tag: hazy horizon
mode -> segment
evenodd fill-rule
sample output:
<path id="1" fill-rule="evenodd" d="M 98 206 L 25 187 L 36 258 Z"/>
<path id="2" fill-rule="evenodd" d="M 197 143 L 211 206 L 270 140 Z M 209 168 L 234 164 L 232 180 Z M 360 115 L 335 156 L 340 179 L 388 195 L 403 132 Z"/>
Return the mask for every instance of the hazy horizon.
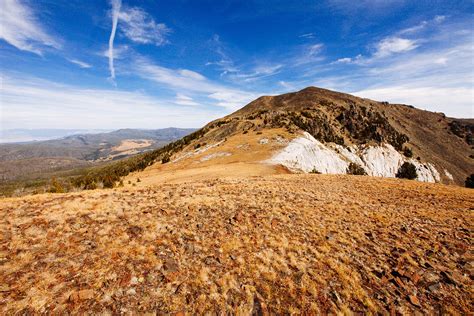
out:
<path id="1" fill-rule="evenodd" d="M 84 134 L 95 134 L 113 132 L 113 131 L 130 129 L 135 130 L 160 130 L 170 128 L 176 128 L 171 126 L 169 127 L 152 129 L 144 128 L 130 128 L 106 129 L 73 129 L 75 128 L 67 129 L 44 129 L 40 128 L 36 129 L 10 129 L 0 130 L 0 144 L 15 143 L 19 143 L 60 139 L 68 136 Z M 185 129 L 197 129 L 191 127 Z"/>

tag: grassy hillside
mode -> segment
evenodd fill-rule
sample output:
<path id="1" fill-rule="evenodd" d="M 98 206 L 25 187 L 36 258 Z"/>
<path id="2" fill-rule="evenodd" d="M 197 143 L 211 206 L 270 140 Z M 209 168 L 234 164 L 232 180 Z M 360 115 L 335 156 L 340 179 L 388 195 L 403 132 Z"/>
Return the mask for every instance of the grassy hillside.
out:
<path id="1" fill-rule="evenodd" d="M 53 195 L 49 194 L 2 200 L 0 204 L 0 231 L 2 235 L 0 301 L 0 314 L 63 314 L 76 313 L 111 314 L 124 312 L 191 315 L 202 314 L 335 314 L 339 313 L 382 314 L 469 314 L 473 303 L 469 290 L 473 285 L 469 250 L 472 233 L 474 191 L 460 187 L 389 179 L 341 175 L 294 175 L 215 178 L 136 188 L 88 191 Z"/>

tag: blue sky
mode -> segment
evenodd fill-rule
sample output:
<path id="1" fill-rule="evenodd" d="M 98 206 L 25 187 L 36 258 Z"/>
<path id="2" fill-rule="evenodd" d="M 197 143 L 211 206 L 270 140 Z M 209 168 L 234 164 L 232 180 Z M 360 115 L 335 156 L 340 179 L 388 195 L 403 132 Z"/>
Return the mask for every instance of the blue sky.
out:
<path id="1" fill-rule="evenodd" d="M 187 1 L 115 0 L 105 1 L 1 0 L 0 4 L 1 120 L 2 129 L 23 128 L 132 128 L 195 127 L 234 111 L 260 95 L 272 95 L 298 90 L 312 85 L 336 90 L 378 100 L 411 104 L 423 109 L 442 112 L 455 117 L 474 117 L 474 62 L 473 1 L 343 0 L 309 1 Z"/>

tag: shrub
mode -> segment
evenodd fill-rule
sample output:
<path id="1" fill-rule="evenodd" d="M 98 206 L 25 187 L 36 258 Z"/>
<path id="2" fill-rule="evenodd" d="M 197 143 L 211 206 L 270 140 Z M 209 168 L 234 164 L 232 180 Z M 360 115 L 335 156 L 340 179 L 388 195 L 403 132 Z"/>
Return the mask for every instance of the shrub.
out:
<path id="1" fill-rule="evenodd" d="M 170 156 L 171 155 L 167 154 L 162 158 L 162 164 L 164 164 L 170 162 Z"/>
<path id="2" fill-rule="evenodd" d="M 111 177 L 113 176 L 105 176 L 103 182 L 103 187 L 106 188 L 113 188 L 115 184 L 115 182 L 113 178 Z"/>
<path id="3" fill-rule="evenodd" d="M 471 174 L 470 176 L 466 178 L 465 185 L 465 187 L 470 188 L 474 188 L 474 174 Z"/>
<path id="4" fill-rule="evenodd" d="M 140 178 L 137 178 L 136 182 L 138 183 L 141 182 Z"/>
<path id="5" fill-rule="evenodd" d="M 415 165 L 409 162 L 404 162 L 399 169 L 396 175 L 397 178 L 414 179 L 416 179 L 418 175 L 417 174 L 416 168 Z"/>
<path id="6" fill-rule="evenodd" d="M 48 191 L 48 192 L 53 193 L 64 193 L 65 191 L 65 190 L 61 184 L 61 182 L 60 184 L 54 176 L 51 181 L 51 185 L 49 190 Z"/>
<path id="7" fill-rule="evenodd" d="M 367 175 L 366 171 L 359 165 L 355 163 L 351 162 L 348 167 L 346 172 L 347 174 L 356 175 Z"/>
<path id="8" fill-rule="evenodd" d="M 413 153 L 411 149 L 407 147 L 404 147 L 403 152 L 404 156 L 409 158 L 413 157 Z"/>
<path id="9" fill-rule="evenodd" d="M 321 172 L 320 172 L 315 168 L 314 168 L 308 173 L 315 174 L 321 174 Z"/>

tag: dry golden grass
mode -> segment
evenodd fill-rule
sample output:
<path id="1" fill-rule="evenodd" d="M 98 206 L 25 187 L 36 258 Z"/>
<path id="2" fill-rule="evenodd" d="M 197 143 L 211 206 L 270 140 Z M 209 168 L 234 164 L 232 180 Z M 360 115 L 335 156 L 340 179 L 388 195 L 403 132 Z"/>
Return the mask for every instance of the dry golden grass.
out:
<path id="1" fill-rule="evenodd" d="M 309 175 L 280 175 L 274 176 L 239 177 L 153 185 L 143 188 L 129 188 L 65 194 L 31 196 L 19 199 L 0 199 L 0 314 L 29 313 L 183 313 L 191 315 L 209 313 L 262 314 L 381 313 L 473 313 L 473 283 L 472 242 L 474 191 L 458 187 L 398 180 L 351 176 Z"/>
<path id="2" fill-rule="evenodd" d="M 288 142 L 300 134 L 289 134 L 285 129 L 265 129 L 259 132 L 251 131 L 246 134 L 238 134 L 230 136 L 223 141 L 207 140 L 209 143 L 198 148 L 193 148 L 197 143 L 193 143 L 172 158 L 171 162 L 165 164 L 157 163 L 142 171 L 130 174 L 123 180 L 125 187 L 138 186 L 145 187 L 159 183 L 175 183 L 200 181 L 212 178 L 235 177 L 245 177 L 284 174 L 289 173 L 287 169 L 281 166 L 266 164 L 261 162 L 272 157 L 277 151 L 286 146 Z M 136 182 L 139 177 L 140 182 Z"/>

